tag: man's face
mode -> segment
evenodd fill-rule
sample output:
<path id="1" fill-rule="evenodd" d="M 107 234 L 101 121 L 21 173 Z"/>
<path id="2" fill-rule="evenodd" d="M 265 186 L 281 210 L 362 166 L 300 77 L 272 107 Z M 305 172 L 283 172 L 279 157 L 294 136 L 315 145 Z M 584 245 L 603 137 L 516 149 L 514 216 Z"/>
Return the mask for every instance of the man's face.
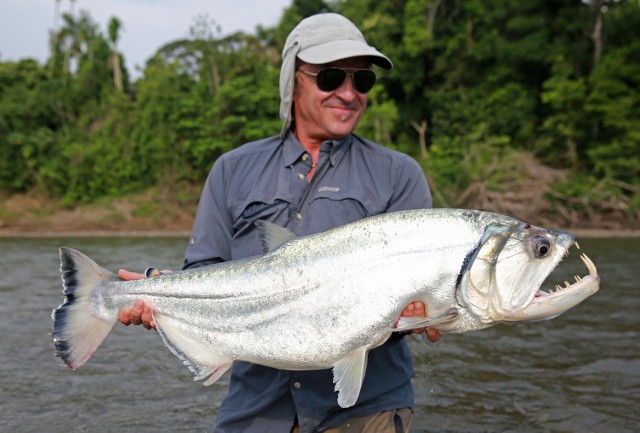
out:
<path id="1" fill-rule="evenodd" d="M 296 135 L 301 142 L 307 139 L 321 141 L 340 138 L 349 135 L 357 126 L 360 118 L 365 110 L 368 98 L 366 94 L 358 92 L 353 86 L 351 77 L 347 77 L 339 87 L 332 91 L 321 91 L 316 84 L 316 77 L 301 71 L 316 73 L 327 67 L 333 67 L 349 69 L 366 69 L 370 67 L 370 62 L 364 57 L 355 57 L 321 65 L 301 64 L 296 73 L 296 83 L 293 97 Z"/>

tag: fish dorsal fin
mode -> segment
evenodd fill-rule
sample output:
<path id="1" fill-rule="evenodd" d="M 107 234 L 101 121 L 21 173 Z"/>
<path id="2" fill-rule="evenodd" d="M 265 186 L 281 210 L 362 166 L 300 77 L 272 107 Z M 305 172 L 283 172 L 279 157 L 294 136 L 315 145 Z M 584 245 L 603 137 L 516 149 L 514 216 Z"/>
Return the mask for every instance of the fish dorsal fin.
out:
<path id="1" fill-rule="evenodd" d="M 366 369 L 368 349 L 363 346 L 353 351 L 335 363 L 333 370 L 335 389 L 338 393 L 338 403 L 341 407 L 345 408 L 353 406 L 356 402 L 360 392 Z"/>
<path id="2" fill-rule="evenodd" d="M 262 243 L 264 252 L 267 253 L 276 249 L 283 244 L 297 237 L 294 233 L 287 229 L 271 222 L 262 220 L 257 220 L 255 223 L 258 229 L 258 235 Z"/>

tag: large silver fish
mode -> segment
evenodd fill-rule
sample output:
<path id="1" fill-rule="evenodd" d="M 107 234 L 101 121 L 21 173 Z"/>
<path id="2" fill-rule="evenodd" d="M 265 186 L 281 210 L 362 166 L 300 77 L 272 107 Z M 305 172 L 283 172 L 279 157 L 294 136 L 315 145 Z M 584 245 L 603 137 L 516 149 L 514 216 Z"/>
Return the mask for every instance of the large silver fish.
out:
<path id="1" fill-rule="evenodd" d="M 368 218 L 308 237 L 297 238 L 286 229 L 261 221 L 259 229 L 267 254 L 258 257 L 132 281 L 122 281 L 80 252 L 65 248 L 60 249 L 64 302 L 53 313 L 53 336 L 57 355 L 72 369 L 78 368 L 90 358 L 117 321 L 119 310 L 140 298 L 154 307 L 154 319 L 164 343 L 195 373 L 195 379 L 206 379 L 205 386 L 215 382 L 237 359 L 281 369 L 306 370 L 332 368 L 339 406 L 351 407 L 358 398 L 365 371 L 368 351 L 384 343 L 392 333 L 432 325 L 444 333 L 459 333 L 487 328 L 497 323 L 548 319 L 559 315 L 598 291 L 600 279 L 590 258 L 581 255 L 589 274 L 556 291 L 541 291 L 540 286 L 576 242 L 572 235 L 533 226 L 506 216 L 473 210 L 434 209 L 397 212 Z M 428 318 L 400 318 L 401 312 L 412 300 L 426 303 Z"/>

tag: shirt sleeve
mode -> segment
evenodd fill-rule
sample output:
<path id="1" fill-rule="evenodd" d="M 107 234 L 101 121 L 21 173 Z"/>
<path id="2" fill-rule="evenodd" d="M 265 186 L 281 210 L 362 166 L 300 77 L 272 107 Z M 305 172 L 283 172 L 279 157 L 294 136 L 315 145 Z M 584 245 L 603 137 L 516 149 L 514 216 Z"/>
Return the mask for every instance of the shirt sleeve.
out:
<path id="1" fill-rule="evenodd" d="M 426 180 L 425 174 L 419 164 L 412 158 L 403 154 L 400 163 L 396 165 L 397 172 L 395 177 L 396 181 L 391 199 L 390 200 L 386 212 L 427 208 L 432 208 L 432 198 L 429 186 Z"/>
<path id="2" fill-rule="evenodd" d="M 202 191 L 192 231 L 186 251 L 183 269 L 202 266 L 230 260 L 231 256 L 231 238 L 233 231 L 233 223 L 231 215 L 226 205 L 226 190 L 224 158 L 220 158 L 215 162 Z"/>

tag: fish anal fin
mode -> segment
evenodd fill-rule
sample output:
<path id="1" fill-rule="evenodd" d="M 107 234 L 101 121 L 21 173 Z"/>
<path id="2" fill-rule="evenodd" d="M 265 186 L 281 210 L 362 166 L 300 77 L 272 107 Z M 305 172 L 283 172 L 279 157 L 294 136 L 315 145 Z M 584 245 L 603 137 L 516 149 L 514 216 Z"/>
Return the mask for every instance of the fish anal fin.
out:
<path id="1" fill-rule="evenodd" d="M 216 352 L 209 346 L 203 342 L 195 339 L 191 336 L 181 331 L 178 326 L 177 320 L 168 317 L 161 314 L 154 313 L 153 319 L 157 326 L 157 329 L 164 343 L 171 351 L 175 355 L 185 364 L 194 375 L 194 380 L 201 380 L 209 377 L 203 384 L 205 386 L 211 385 L 215 382 L 231 367 L 233 360 L 227 356 Z"/>
<path id="2" fill-rule="evenodd" d="M 457 309 L 450 309 L 444 314 L 434 317 L 401 317 L 396 326 L 391 330 L 394 332 L 402 332 L 409 331 L 414 329 L 437 325 L 455 319 L 458 315 Z"/>
<path id="3" fill-rule="evenodd" d="M 338 403 L 341 407 L 345 408 L 353 406 L 356 402 L 360 392 L 366 369 L 368 349 L 363 346 L 353 351 L 335 363 L 333 369 L 335 389 L 338 393 Z"/>
<path id="4" fill-rule="evenodd" d="M 288 229 L 268 221 L 258 220 L 255 223 L 258 229 L 258 235 L 261 241 L 264 252 L 267 253 L 276 249 L 283 244 L 295 238 L 297 236 Z"/>

